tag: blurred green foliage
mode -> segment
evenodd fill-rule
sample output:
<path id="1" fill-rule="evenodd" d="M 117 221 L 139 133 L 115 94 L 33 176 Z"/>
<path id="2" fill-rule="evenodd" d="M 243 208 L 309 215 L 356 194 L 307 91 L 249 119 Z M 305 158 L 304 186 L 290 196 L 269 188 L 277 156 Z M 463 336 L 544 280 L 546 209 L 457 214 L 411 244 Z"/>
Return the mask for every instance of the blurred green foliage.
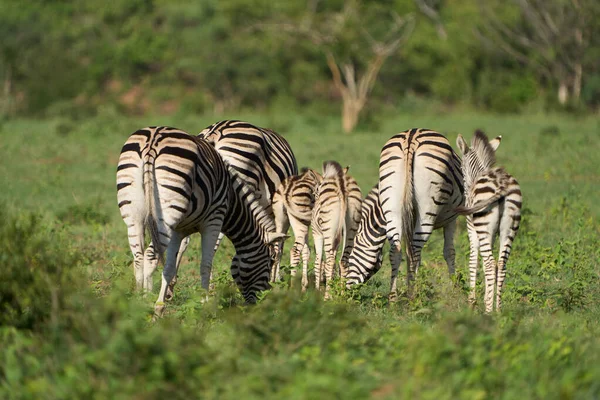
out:
<path id="1" fill-rule="evenodd" d="M 110 2 L 62 0 L 19 2 L 12 0 L 0 0 L 0 81 L 2 85 L 0 113 L 4 115 L 25 114 L 83 117 L 95 113 L 102 104 L 115 103 L 121 111 L 137 114 L 153 112 L 164 114 L 179 112 L 235 111 L 245 107 L 267 108 L 284 101 L 292 107 L 329 103 L 337 97 L 325 59 L 325 49 L 333 52 L 339 60 L 351 61 L 359 71 L 365 67 L 371 53 L 369 38 L 385 38 L 394 15 L 415 17 L 416 27 L 409 40 L 383 64 L 371 100 L 371 108 L 400 106 L 406 96 L 416 96 L 439 101 L 448 105 L 463 104 L 501 112 L 519 112 L 530 102 L 553 105 L 558 84 L 541 76 L 535 66 L 516 60 L 501 50 L 499 44 L 484 40 L 479 33 L 486 23 L 477 0 L 449 0 L 429 2 L 437 12 L 447 34 L 447 39 L 440 37 L 434 23 L 421 12 L 413 0 L 354 1 L 357 11 L 333 32 L 336 19 L 349 2 L 336 0 L 321 1 L 209 0 L 191 2 L 180 0 L 115 0 Z M 598 63 L 600 27 L 594 20 L 600 20 L 600 8 L 594 2 L 584 1 L 590 41 L 582 61 L 583 75 L 582 94 L 575 108 L 589 110 L 599 106 Z M 500 5 L 503 11 L 497 15 L 506 28 L 515 31 L 527 29 L 527 20 L 514 4 L 495 0 L 488 4 Z M 524 54 L 534 61 L 539 58 L 534 47 Z M 315 39 L 319 34 L 334 37 L 320 41 Z"/>

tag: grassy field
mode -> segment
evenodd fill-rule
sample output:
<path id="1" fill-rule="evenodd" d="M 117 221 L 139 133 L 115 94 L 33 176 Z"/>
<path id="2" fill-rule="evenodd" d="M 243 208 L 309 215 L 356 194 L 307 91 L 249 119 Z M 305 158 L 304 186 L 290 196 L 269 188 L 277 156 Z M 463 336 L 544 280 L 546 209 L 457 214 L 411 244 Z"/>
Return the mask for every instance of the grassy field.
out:
<path id="1" fill-rule="evenodd" d="M 215 398 L 400 398 L 597 398 L 600 394 L 600 212 L 597 205 L 600 200 L 600 123 L 597 119 L 553 115 L 507 116 L 455 114 L 387 116 L 350 135 L 341 134 L 337 118 L 274 113 L 226 115 L 276 129 L 288 139 L 300 165 L 319 169 L 323 160 L 334 159 L 350 168 L 365 193 L 377 182 L 379 151 L 386 140 L 395 133 L 413 127 L 433 128 L 447 135 L 454 146 L 458 132 L 469 138 L 476 128 L 504 137 L 497 158 L 520 182 L 524 199 L 523 222 L 509 261 L 503 314 L 488 316 L 467 307 L 465 279 L 469 248 L 464 220 L 460 220 L 456 239 L 458 276 L 456 285 L 449 281 L 442 255 L 442 232 L 435 232 L 425 249 L 414 300 L 388 305 L 389 261 L 371 281 L 352 296 L 339 292 L 326 304 L 312 292 L 303 295 L 279 285 L 256 307 L 243 307 L 227 271 L 234 249 L 227 240 L 215 257 L 217 294 L 204 305 L 199 289 L 199 240 L 196 236 L 184 258 L 175 297 L 162 321 L 149 321 L 156 293 L 145 297 L 134 293 L 130 251 L 116 202 L 115 171 L 120 148 L 130 133 L 146 125 L 172 125 L 194 134 L 221 117 L 127 118 L 107 113 L 86 121 L 54 120 L 13 120 L 0 124 L 0 261 L 0 398 L 157 398 L 165 396 Z"/>

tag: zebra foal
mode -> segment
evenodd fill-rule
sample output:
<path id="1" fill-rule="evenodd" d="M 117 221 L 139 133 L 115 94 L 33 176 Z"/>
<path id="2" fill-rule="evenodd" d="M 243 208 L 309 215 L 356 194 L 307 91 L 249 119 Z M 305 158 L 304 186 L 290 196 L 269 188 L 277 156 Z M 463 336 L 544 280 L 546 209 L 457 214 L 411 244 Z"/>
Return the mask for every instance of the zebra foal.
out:
<path id="1" fill-rule="evenodd" d="M 501 311 L 501 296 L 506 273 L 506 266 L 511 250 L 513 241 L 519 228 L 521 218 L 522 196 L 518 182 L 501 167 L 496 167 L 495 153 L 501 141 L 501 135 L 491 140 L 481 131 L 476 131 L 469 146 L 460 134 L 457 139 L 457 144 L 463 155 L 462 164 L 466 198 L 465 206 L 457 208 L 457 212 L 466 216 L 468 233 L 470 243 L 469 280 L 470 286 L 469 301 L 475 304 L 475 292 L 478 258 L 481 252 L 484 267 L 485 285 L 485 310 L 487 314 L 493 311 L 495 291 L 496 311 Z M 499 255 L 497 263 L 492 252 L 493 244 L 497 234 L 500 240 Z"/>
<path id="2" fill-rule="evenodd" d="M 302 290 L 306 289 L 308 285 L 308 265 L 310 253 L 308 242 L 308 231 L 310 226 L 315 199 L 315 192 L 322 179 L 320 174 L 310 168 L 303 168 L 300 174 L 289 177 L 283 180 L 277 189 L 273 197 L 272 207 L 275 217 L 278 232 L 282 232 L 287 224 L 290 224 L 294 233 L 295 241 L 290 253 L 291 275 L 295 276 L 297 267 L 302 257 Z M 274 262 L 271 278 L 272 283 L 280 279 L 280 269 L 281 251 L 279 251 Z"/>
<path id="3" fill-rule="evenodd" d="M 348 167 L 342 168 L 340 164 L 334 161 L 325 161 L 323 165 L 322 181 L 317 188 L 315 196 L 315 204 L 312 217 L 312 224 L 315 249 L 315 286 L 318 290 L 323 279 L 326 285 L 325 298 L 329 297 L 328 284 L 333 279 L 337 250 L 340 244 L 344 242 L 344 250 L 340 266 L 340 273 L 343 278 L 346 274 L 346 264 L 354 238 L 360 219 L 360 211 L 362 196 L 358 185 L 354 179 L 348 175 Z"/>

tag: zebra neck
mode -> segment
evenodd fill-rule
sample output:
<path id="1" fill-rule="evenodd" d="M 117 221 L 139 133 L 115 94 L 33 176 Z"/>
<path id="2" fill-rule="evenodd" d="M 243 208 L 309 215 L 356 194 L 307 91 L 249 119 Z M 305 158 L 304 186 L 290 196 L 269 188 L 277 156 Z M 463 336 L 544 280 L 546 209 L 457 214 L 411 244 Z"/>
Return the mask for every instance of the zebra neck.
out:
<path id="1" fill-rule="evenodd" d="M 271 231 L 275 232 L 275 226 L 268 218 L 268 214 L 263 210 L 259 203 L 248 189 L 240 187 L 233 187 L 230 192 L 230 206 L 223 225 L 223 231 L 233 243 L 237 250 L 245 247 L 249 245 L 264 245 L 266 240 L 267 232 Z"/>

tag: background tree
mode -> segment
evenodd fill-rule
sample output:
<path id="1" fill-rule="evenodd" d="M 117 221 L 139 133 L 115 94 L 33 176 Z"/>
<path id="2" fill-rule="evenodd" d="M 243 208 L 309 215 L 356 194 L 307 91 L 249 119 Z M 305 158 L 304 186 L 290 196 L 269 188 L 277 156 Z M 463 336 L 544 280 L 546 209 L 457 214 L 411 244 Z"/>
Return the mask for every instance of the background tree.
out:
<path id="1" fill-rule="evenodd" d="M 512 12 L 506 9 L 506 2 L 495 4 L 486 0 L 479 0 L 483 21 L 479 32 L 483 40 L 497 47 L 518 61 L 528 66 L 535 74 L 553 84 L 557 89 L 557 96 L 559 103 L 564 105 L 571 96 L 577 102 L 581 93 L 585 66 L 584 60 L 600 15 L 600 5 L 594 0 L 513 0 L 517 12 L 513 23 L 506 22 L 506 17 L 501 17 L 500 12 Z"/>

